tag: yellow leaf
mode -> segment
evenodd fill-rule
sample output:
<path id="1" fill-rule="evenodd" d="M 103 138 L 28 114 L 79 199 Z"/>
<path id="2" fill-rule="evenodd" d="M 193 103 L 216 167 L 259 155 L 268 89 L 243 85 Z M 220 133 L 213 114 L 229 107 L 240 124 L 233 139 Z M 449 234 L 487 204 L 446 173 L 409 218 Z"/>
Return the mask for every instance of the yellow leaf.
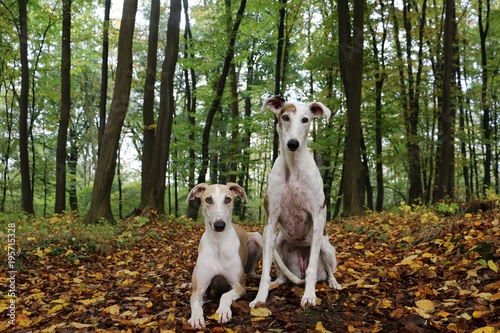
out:
<path id="1" fill-rule="evenodd" d="M 175 316 L 171 313 L 170 312 L 167 318 L 167 322 L 174 322 L 175 320 Z"/>
<path id="2" fill-rule="evenodd" d="M 467 213 L 463 216 L 467 219 L 471 219 L 472 218 L 472 214 L 468 213 Z"/>
<path id="3" fill-rule="evenodd" d="M 112 305 L 104 309 L 103 310 L 103 311 L 113 315 L 119 315 L 120 311 L 120 309 L 119 305 L 115 304 L 116 305 Z"/>
<path id="4" fill-rule="evenodd" d="M 500 292 L 497 293 L 491 296 L 489 300 L 490 302 L 494 302 L 500 299 Z"/>
<path id="5" fill-rule="evenodd" d="M 488 263 L 488 267 L 497 273 L 498 273 L 498 268 L 496 264 L 492 260 L 488 260 L 487 265 Z"/>
<path id="6" fill-rule="evenodd" d="M 459 317 L 461 317 L 467 320 L 471 320 L 472 318 L 469 314 L 465 313 L 464 313 Z"/>
<path id="7" fill-rule="evenodd" d="M 331 332 L 325 329 L 321 321 L 320 321 L 316 323 L 315 327 L 315 331 L 323 333 L 331 333 Z"/>
<path id="8" fill-rule="evenodd" d="M 150 320 L 150 318 L 146 317 L 142 318 L 140 318 L 132 319 L 131 322 L 137 325 L 143 325 L 149 322 Z"/>
<path id="9" fill-rule="evenodd" d="M 217 313 L 212 314 L 214 315 L 208 316 L 207 315 L 207 319 L 216 320 L 214 321 L 219 321 L 219 314 Z"/>
<path id="10" fill-rule="evenodd" d="M 435 306 L 433 302 L 429 300 L 419 300 L 415 302 L 418 308 L 428 313 L 431 313 L 435 311 Z"/>
<path id="11" fill-rule="evenodd" d="M 271 315 L 273 313 L 268 308 L 262 307 L 258 307 L 260 308 L 251 308 L 251 310 L 250 312 L 252 316 L 259 317 L 267 317 Z"/>
<path id="12" fill-rule="evenodd" d="M 56 299 L 58 300 L 53 300 L 49 303 L 53 303 L 62 304 L 67 303 L 62 299 Z"/>
<path id="13" fill-rule="evenodd" d="M 82 279 L 78 278 L 73 278 L 73 282 L 78 284 L 82 282 Z"/>
<path id="14" fill-rule="evenodd" d="M 67 253 L 66 251 L 65 256 L 67 256 L 71 254 L 73 254 L 73 250 L 67 250 Z"/>
<path id="15" fill-rule="evenodd" d="M 51 314 L 56 313 L 62 310 L 63 310 L 64 306 L 61 304 L 56 304 L 53 308 L 48 311 L 48 314 Z"/>
<path id="16" fill-rule="evenodd" d="M 471 332 L 474 333 L 494 333 L 496 332 L 494 327 L 486 326 L 484 327 L 478 328 Z"/>
<path id="17" fill-rule="evenodd" d="M 37 256 L 41 258 L 42 258 L 46 255 L 45 254 L 40 248 L 37 248 L 36 253 Z"/>
<path id="18" fill-rule="evenodd" d="M 399 263 L 396 265 L 407 265 L 413 262 L 418 256 L 418 254 L 414 255 L 412 255 L 405 258 Z"/>
<path id="19" fill-rule="evenodd" d="M 94 326 L 90 324 L 79 323 L 73 322 L 69 325 L 75 328 L 81 329 L 79 328 L 86 328 Z"/>
<path id="20" fill-rule="evenodd" d="M 359 250 L 364 249 L 364 246 L 361 244 L 356 244 L 354 247 L 354 248 Z"/>
<path id="21" fill-rule="evenodd" d="M 490 312 L 488 311 L 474 311 L 472 315 L 473 317 L 477 319 L 482 318 L 490 314 Z"/>

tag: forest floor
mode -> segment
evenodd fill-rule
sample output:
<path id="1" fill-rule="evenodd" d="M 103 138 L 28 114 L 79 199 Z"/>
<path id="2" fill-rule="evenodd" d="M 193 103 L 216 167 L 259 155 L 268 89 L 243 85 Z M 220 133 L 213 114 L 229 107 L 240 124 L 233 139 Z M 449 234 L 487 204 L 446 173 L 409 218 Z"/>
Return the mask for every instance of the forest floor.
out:
<path id="1" fill-rule="evenodd" d="M 303 287 L 286 284 L 271 290 L 265 307 L 251 312 L 248 303 L 255 297 L 259 280 L 247 278 L 247 296 L 233 303 L 233 319 L 225 325 L 218 325 L 214 316 L 219 300 L 212 294 L 207 295 L 204 310 L 208 332 L 496 332 L 500 332 L 500 282 L 498 268 L 500 264 L 500 212 L 499 208 L 489 211 L 447 216 L 427 212 L 375 213 L 328 223 L 326 230 L 337 251 L 338 270 L 335 275 L 343 290 L 330 290 L 324 281 L 317 284 L 317 306 L 303 309 L 299 306 Z M 98 244 L 98 237 L 105 237 L 104 229 L 97 235 L 86 235 L 83 227 L 63 237 L 56 237 L 69 219 L 56 217 L 44 222 L 33 223 L 30 227 L 17 225 L 17 240 L 20 251 L 15 258 L 16 266 L 14 273 L 3 264 L 0 273 L 0 284 L 4 287 L 14 283 L 12 292 L 16 295 L 14 327 L 9 324 L 10 300 L 7 289 L 2 287 L 0 331 L 36 332 L 193 332 L 187 321 L 190 316 L 189 298 L 191 291 L 182 286 L 190 280 L 197 256 L 197 246 L 203 231 L 203 223 L 153 220 L 142 217 L 131 219 L 130 227 L 115 238 Z M 246 229 L 262 232 L 262 225 L 244 225 Z M 51 234 L 50 225 L 61 226 Z M 4 250 L 0 259 L 7 263 Z M 8 280 L 12 273 L 16 279 Z"/>

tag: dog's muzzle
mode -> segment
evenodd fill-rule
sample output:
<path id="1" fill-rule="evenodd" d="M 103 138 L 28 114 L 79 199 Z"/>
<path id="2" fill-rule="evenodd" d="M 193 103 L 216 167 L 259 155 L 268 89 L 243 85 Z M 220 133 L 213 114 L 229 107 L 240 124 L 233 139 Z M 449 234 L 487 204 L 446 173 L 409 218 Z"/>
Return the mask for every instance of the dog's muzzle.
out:
<path id="1" fill-rule="evenodd" d="M 298 140 L 294 139 L 290 139 L 287 143 L 287 146 L 290 151 L 295 151 L 299 148 L 300 144 Z"/>
<path id="2" fill-rule="evenodd" d="M 218 220 L 214 222 L 214 229 L 216 232 L 220 232 L 224 231 L 225 227 L 226 227 L 226 223 L 225 222 L 221 220 Z"/>

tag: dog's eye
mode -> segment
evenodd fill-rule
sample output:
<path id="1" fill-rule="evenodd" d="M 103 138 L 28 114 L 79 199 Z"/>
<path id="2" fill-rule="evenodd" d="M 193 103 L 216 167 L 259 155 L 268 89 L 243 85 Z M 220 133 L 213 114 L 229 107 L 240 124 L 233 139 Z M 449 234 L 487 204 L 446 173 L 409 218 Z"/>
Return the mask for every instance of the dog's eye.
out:
<path id="1" fill-rule="evenodd" d="M 291 120 L 290 119 L 288 115 L 283 115 L 282 118 L 282 120 L 287 121 Z"/>
<path id="2" fill-rule="evenodd" d="M 205 197 L 205 202 L 208 204 L 212 204 L 212 198 L 211 197 L 207 197 L 206 199 Z"/>
<path id="3" fill-rule="evenodd" d="M 232 199 L 230 197 L 226 197 L 225 199 L 225 203 L 227 204 L 231 203 Z"/>
<path id="4" fill-rule="evenodd" d="M 308 122 L 310 120 L 306 117 L 302 118 L 302 123 L 304 123 L 304 124 Z"/>

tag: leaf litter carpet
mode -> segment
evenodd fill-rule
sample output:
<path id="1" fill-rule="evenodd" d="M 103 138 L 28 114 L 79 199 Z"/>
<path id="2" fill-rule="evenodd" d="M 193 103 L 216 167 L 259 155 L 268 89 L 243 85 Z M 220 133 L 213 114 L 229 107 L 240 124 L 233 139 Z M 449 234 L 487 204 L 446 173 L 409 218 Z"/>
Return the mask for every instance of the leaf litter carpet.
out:
<path id="1" fill-rule="evenodd" d="M 500 239 L 499 212 L 495 210 L 487 212 L 444 217 L 431 214 L 409 215 L 375 213 L 328 223 L 326 231 L 337 251 L 338 270 L 335 276 L 344 289 L 331 291 L 323 281 L 317 284 L 317 307 L 300 308 L 303 287 L 286 284 L 271 290 L 266 304 L 250 312 L 249 303 L 255 297 L 259 280 L 247 278 L 247 296 L 232 303 L 233 319 L 225 325 L 219 325 L 214 314 L 218 306 L 218 298 L 212 294 L 207 294 L 204 310 L 208 332 L 457 332 L 491 333 L 500 331 L 500 282 L 498 268 L 500 264 Z M 17 296 L 15 326 L 8 324 L 9 296 L 3 291 L 0 312 L 7 320 L 0 322 L 0 331 L 19 332 L 193 332 L 187 321 L 190 315 L 189 298 L 191 291 L 183 285 L 189 281 L 196 260 L 198 243 L 204 228 L 203 223 L 180 223 L 153 220 L 138 228 L 136 236 L 137 241 L 126 247 L 117 247 L 108 254 L 90 253 L 74 256 L 80 249 L 52 244 L 24 249 L 22 268 L 16 275 Z M 0 277 L 2 286 L 7 286 L 7 268 L 3 265 Z M 244 225 L 244 229 L 262 232 L 263 225 Z"/>

